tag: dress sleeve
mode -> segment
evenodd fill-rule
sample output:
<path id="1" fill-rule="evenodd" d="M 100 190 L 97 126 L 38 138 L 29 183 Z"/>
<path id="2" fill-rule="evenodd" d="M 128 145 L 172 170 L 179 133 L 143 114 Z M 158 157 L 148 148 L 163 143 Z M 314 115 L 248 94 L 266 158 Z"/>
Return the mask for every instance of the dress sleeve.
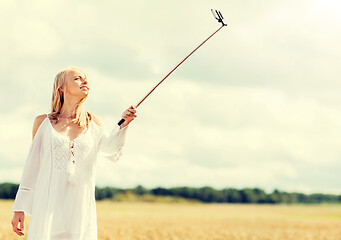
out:
<path id="1" fill-rule="evenodd" d="M 38 129 L 31 144 L 24 168 L 21 179 L 12 210 L 12 212 L 19 211 L 23 211 L 26 216 L 31 216 L 36 183 L 38 175 L 40 163 L 40 157 L 42 142 L 42 133 L 41 126 L 44 124 L 41 124 Z"/>
<path id="2" fill-rule="evenodd" d="M 116 162 L 117 162 L 122 154 L 122 151 L 125 144 L 127 130 L 129 125 L 125 126 L 121 130 L 120 127 L 117 123 L 109 135 L 107 131 L 103 126 L 102 128 L 102 132 L 101 137 L 99 143 L 98 151 L 99 155 L 111 161 Z"/>

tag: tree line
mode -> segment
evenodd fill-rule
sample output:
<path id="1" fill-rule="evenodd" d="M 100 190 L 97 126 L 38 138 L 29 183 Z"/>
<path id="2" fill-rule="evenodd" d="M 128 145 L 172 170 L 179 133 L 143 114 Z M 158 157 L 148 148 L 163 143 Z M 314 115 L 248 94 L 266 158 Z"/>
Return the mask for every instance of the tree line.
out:
<path id="1" fill-rule="evenodd" d="M 271 204 L 284 203 L 288 204 L 299 203 L 341 203 L 341 195 L 325 194 L 318 193 L 312 194 L 307 194 L 275 190 L 270 193 L 267 193 L 263 190 L 259 188 L 248 188 L 238 189 L 232 188 L 216 189 L 207 186 L 198 188 L 190 187 L 182 187 L 164 188 L 160 187 L 149 189 L 139 185 L 134 188 L 127 188 L 127 189 L 111 187 L 96 187 L 95 194 L 97 200 L 112 199 L 119 194 L 133 194 L 139 196 L 149 195 L 158 196 L 178 197 L 191 200 L 197 200 L 206 203 L 243 203 L 266 204 Z M 19 186 L 18 184 L 8 183 L 2 183 L 0 186 L 0 199 L 14 199 Z"/>

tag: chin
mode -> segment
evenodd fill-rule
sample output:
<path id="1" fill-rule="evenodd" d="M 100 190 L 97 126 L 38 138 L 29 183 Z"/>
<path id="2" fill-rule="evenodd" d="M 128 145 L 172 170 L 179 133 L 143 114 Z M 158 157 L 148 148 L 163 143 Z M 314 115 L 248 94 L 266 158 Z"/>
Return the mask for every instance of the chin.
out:
<path id="1" fill-rule="evenodd" d="M 85 96 L 89 95 L 89 91 L 82 91 L 81 96 Z"/>
<path id="2" fill-rule="evenodd" d="M 84 93 L 80 95 L 81 99 L 87 98 L 89 95 L 89 93 Z"/>

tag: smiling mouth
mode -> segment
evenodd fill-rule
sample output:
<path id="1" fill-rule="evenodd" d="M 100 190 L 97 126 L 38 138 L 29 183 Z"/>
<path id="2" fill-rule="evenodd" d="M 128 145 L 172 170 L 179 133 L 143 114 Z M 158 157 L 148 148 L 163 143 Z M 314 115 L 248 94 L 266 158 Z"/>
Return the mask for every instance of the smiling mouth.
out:
<path id="1" fill-rule="evenodd" d="M 84 89 L 88 91 L 90 89 L 88 87 L 84 86 L 80 88 L 83 89 Z"/>

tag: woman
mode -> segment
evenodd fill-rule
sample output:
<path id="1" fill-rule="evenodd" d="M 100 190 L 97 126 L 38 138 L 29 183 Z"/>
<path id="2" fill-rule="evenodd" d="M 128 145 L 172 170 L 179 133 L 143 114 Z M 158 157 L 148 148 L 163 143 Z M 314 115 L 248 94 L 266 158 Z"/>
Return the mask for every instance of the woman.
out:
<path id="1" fill-rule="evenodd" d="M 89 85 L 86 75 L 81 69 L 72 67 L 57 74 L 54 83 L 51 113 L 37 116 L 33 125 L 33 139 L 27 159 L 20 184 L 12 210 L 14 213 L 12 221 L 13 231 L 19 235 L 23 235 L 25 215 L 31 216 L 27 237 L 36 240 L 50 240 L 63 239 L 74 240 L 97 239 L 96 205 L 95 200 L 95 172 L 96 160 L 98 153 L 110 160 L 116 162 L 121 155 L 128 125 L 136 116 L 136 111 L 133 106 L 127 109 L 122 116 L 126 121 L 120 126 L 116 125 L 109 135 L 99 117 L 84 110 L 84 104 L 89 94 Z"/>

